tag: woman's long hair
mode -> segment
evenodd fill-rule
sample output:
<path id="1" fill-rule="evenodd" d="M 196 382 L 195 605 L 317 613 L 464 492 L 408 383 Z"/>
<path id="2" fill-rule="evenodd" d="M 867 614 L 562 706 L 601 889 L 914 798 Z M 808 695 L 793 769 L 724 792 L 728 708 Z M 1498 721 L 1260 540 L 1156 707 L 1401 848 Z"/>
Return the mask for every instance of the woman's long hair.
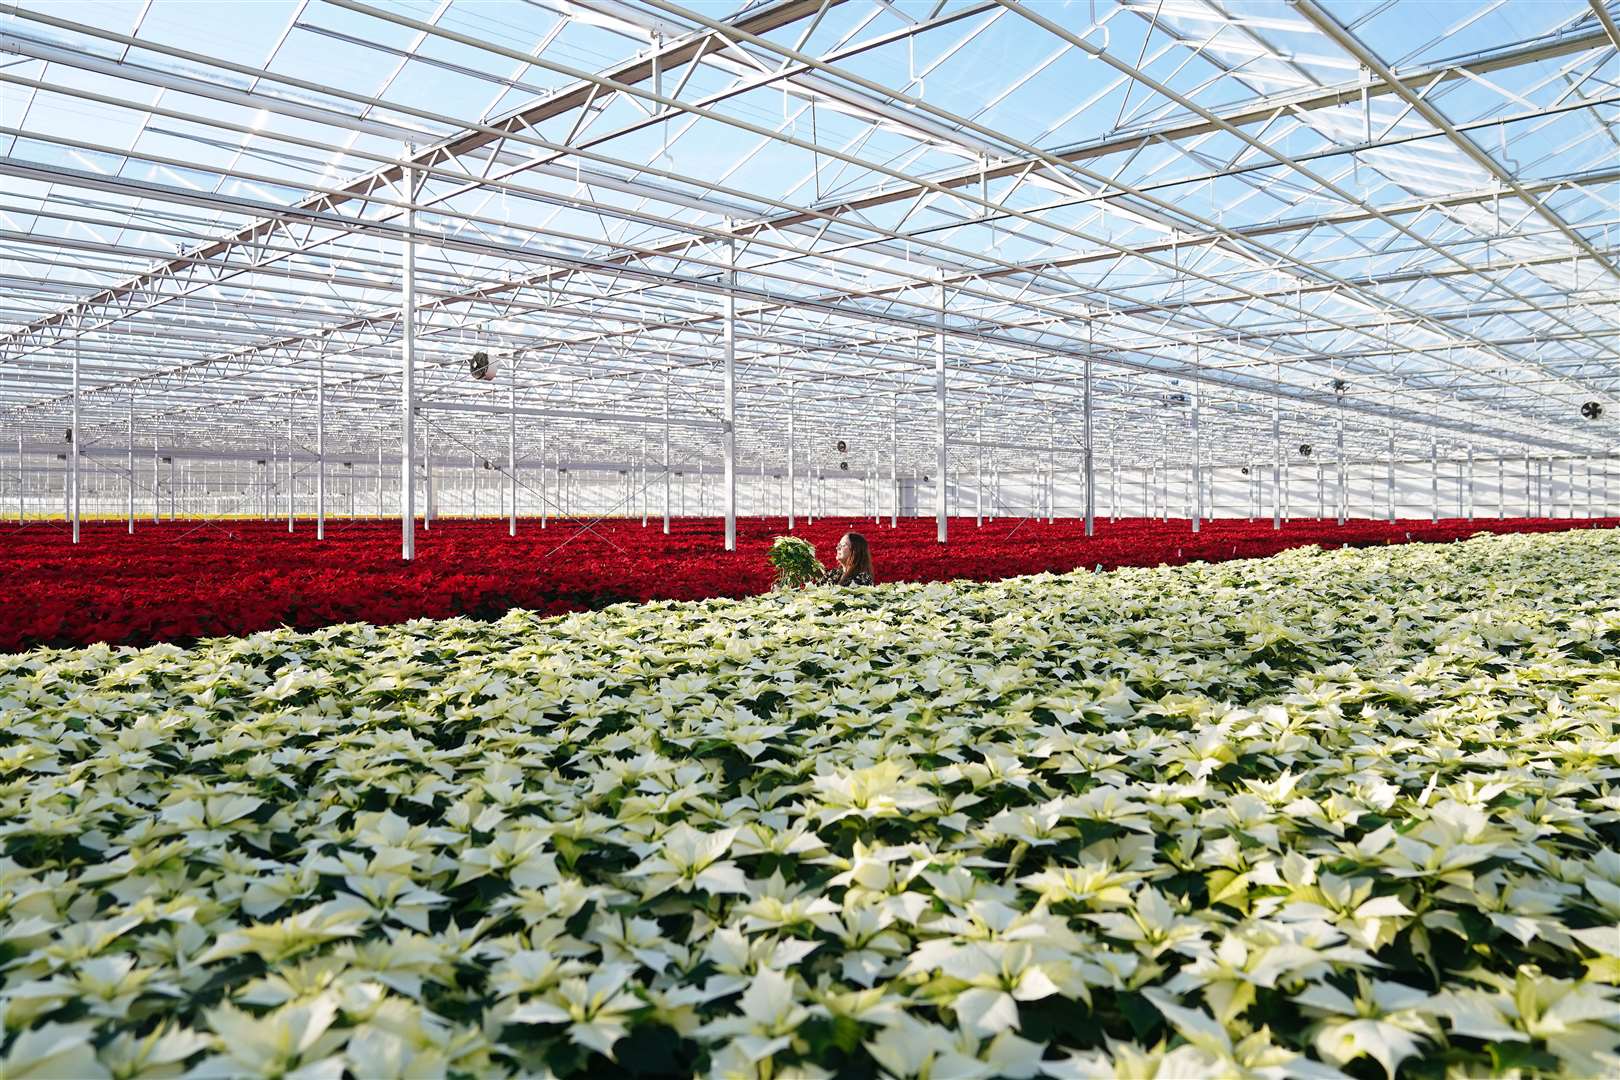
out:
<path id="1" fill-rule="evenodd" d="M 840 583 L 847 583 L 851 577 L 863 571 L 867 574 L 869 580 L 875 582 L 875 575 L 869 545 L 865 537 L 858 532 L 849 532 L 842 538 L 849 541 L 853 558 L 851 567 L 840 575 Z"/>

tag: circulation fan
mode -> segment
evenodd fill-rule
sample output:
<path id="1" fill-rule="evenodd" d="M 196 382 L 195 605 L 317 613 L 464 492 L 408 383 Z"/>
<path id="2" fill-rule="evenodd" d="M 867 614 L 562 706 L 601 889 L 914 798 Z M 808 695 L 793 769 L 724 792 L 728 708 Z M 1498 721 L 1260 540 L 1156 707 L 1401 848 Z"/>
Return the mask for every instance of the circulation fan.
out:
<path id="1" fill-rule="evenodd" d="M 495 376 L 495 370 L 488 353 L 483 351 L 478 351 L 471 354 L 468 359 L 470 373 L 475 378 L 486 381 L 492 380 Z"/>
<path id="2" fill-rule="evenodd" d="M 847 453 L 847 442 L 841 439 L 836 441 L 836 449 L 839 454 Z"/>
<path id="3" fill-rule="evenodd" d="M 1599 402 L 1595 401 L 1586 401 L 1581 407 L 1581 415 L 1585 418 L 1591 420 L 1595 420 L 1599 418 L 1603 415 L 1604 411 L 1603 405 Z"/>
<path id="4" fill-rule="evenodd" d="M 847 461 L 840 461 L 839 467 L 841 471 L 848 471 L 849 465 Z"/>
<path id="5" fill-rule="evenodd" d="M 1334 378 L 1331 384 L 1333 391 L 1337 396 L 1343 396 L 1349 386 L 1346 381 L 1342 379 Z"/>
<path id="6" fill-rule="evenodd" d="M 1251 471 L 1249 467 L 1241 467 L 1241 475 L 1245 476 L 1250 475 Z"/>
<path id="7" fill-rule="evenodd" d="M 493 463 L 490 459 L 485 458 L 482 463 L 484 469 L 492 471 L 495 467 Z"/>
<path id="8" fill-rule="evenodd" d="M 1298 451 L 1302 457 L 1309 457 L 1312 453 L 1312 446 L 1308 443 L 1304 443 L 1299 446 Z"/>

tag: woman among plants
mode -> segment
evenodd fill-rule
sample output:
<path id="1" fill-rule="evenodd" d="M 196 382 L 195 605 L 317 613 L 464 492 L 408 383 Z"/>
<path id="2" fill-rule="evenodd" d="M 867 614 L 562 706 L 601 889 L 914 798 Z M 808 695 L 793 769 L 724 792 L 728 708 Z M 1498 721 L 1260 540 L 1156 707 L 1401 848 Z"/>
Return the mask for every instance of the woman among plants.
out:
<path id="1" fill-rule="evenodd" d="M 824 568 L 817 557 L 814 546 L 802 538 L 790 536 L 776 536 L 767 560 L 776 571 L 775 587 L 779 590 L 792 590 L 811 585 L 870 585 L 874 583 L 873 566 L 868 543 L 862 534 L 850 532 L 841 537 L 835 552 L 836 564 L 830 568 Z"/>
<path id="2" fill-rule="evenodd" d="M 873 564 L 867 539 L 861 534 L 854 531 L 842 535 L 835 552 L 836 564 L 825 572 L 816 583 L 824 585 L 874 585 Z"/>

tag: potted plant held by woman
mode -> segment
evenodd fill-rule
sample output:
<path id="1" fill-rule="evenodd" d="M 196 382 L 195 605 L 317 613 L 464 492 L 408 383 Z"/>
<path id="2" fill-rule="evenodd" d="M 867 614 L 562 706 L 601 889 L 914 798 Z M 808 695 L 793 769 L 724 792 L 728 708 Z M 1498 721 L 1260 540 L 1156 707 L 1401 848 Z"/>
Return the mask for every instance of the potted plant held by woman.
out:
<path id="1" fill-rule="evenodd" d="M 779 536 L 774 539 L 767 559 L 776 572 L 774 588 L 778 590 L 794 590 L 819 579 L 825 574 L 825 569 L 817 558 L 814 546 L 802 538 L 791 536 Z"/>

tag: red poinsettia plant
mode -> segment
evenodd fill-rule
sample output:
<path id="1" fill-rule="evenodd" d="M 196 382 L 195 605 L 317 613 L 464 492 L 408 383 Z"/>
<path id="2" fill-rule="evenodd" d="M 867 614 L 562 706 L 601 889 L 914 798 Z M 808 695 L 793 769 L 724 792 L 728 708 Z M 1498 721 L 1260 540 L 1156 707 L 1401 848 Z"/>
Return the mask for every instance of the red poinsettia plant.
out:
<path id="1" fill-rule="evenodd" d="M 774 538 L 789 532 L 782 517 L 740 520 L 736 552 L 723 552 L 718 520 L 676 519 L 670 535 L 636 520 L 521 522 L 516 538 L 507 536 L 505 521 L 439 521 L 418 536 L 417 560 L 400 559 L 397 521 L 331 521 L 326 539 L 318 542 L 308 521 L 289 534 L 283 522 L 141 524 L 128 536 L 122 523 L 88 523 L 77 546 L 50 524 L 0 525 L 0 650 L 97 642 L 137 644 L 252 632 L 284 625 L 307 629 L 351 620 L 385 624 L 423 617 L 494 617 L 516 606 L 557 614 L 618 602 L 741 596 L 770 590 L 778 573 L 767 557 Z M 1000 519 L 976 528 L 973 518 L 952 520 L 948 545 L 937 544 L 933 518 L 901 518 L 897 526 L 845 518 L 801 522 L 791 535 L 831 554 L 841 534 L 855 527 L 869 537 L 886 581 L 992 580 L 1023 574 L 1265 556 L 1299 545 L 1362 546 L 1411 541 L 1449 541 L 1481 531 L 1542 531 L 1620 523 L 1563 519 L 1453 520 L 1409 522 L 1295 520 L 1274 531 L 1269 520 L 1208 520 L 1196 534 L 1185 519 L 1099 520 L 1091 538 L 1077 520 Z"/>

